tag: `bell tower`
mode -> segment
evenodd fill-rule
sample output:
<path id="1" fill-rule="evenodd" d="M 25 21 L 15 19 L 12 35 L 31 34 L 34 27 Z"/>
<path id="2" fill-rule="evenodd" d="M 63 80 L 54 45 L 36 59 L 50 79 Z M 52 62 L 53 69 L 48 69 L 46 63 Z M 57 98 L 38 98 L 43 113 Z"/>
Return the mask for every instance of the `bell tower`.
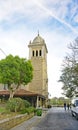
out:
<path id="1" fill-rule="evenodd" d="M 47 47 L 45 41 L 39 34 L 38 32 L 38 34 L 31 43 L 31 40 L 28 46 L 29 48 L 29 59 L 31 60 L 33 68 L 33 80 L 29 83 L 28 87 L 28 91 L 29 90 L 38 94 L 40 94 L 46 97 L 47 99 L 48 97 L 48 83 L 47 68 L 47 54 L 48 52 Z"/>

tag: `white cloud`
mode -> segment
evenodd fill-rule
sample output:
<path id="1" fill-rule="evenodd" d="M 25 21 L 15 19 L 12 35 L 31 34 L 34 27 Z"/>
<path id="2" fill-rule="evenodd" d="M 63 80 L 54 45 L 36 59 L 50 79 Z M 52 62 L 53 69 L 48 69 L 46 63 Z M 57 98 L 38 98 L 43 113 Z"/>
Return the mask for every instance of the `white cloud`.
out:
<path id="1" fill-rule="evenodd" d="M 61 67 L 63 63 L 64 56 L 66 56 L 66 52 L 68 52 L 68 50 L 67 45 L 71 42 L 73 38 L 72 39 L 70 34 L 70 36 L 68 36 L 62 33 L 59 33 L 59 31 L 54 30 L 50 32 L 45 33 L 45 31 L 44 29 L 43 35 L 41 35 L 45 40 L 48 50 L 47 60 L 49 61 L 47 62 L 48 68 L 48 81 L 49 91 L 51 95 L 51 97 L 55 97 L 53 96 L 57 95 L 55 96 L 60 97 L 60 94 L 62 97 L 61 93 L 62 93 L 61 87 L 62 89 L 62 83 L 59 83 L 58 80 L 60 79 L 61 71 Z"/>
<path id="2" fill-rule="evenodd" d="M 31 1 L 33 2 L 25 0 L 22 0 L 18 1 L 20 0 L 16 0 L 10 1 L 12 0 L 8 0 L 6 1 L 1 2 L 0 7 L 0 21 L 7 20 L 10 22 L 12 22 L 18 19 L 19 18 L 18 15 L 20 15 L 20 17 L 30 17 L 27 19 L 32 19 L 34 21 L 45 18 L 46 16 L 47 15 L 41 12 L 43 11 L 39 9 L 35 4 L 33 0 Z M 17 17 L 12 17 L 16 15 L 17 15 Z"/>
<path id="3" fill-rule="evenodd" d="M 34 0 L 34 1 L 38 7 L 42 9 L 43 11 L 44 12 L 48 15 L 54 18 L 61 23 L 65 25 L 75 33 L 78 34 L 78 33 L 75 28 L 68 23 L 63 19 L 62 19 L 56 15 L 56 13 L 51 10 L 47 7 L 42 4 L 38 1 Z M 57 13 L 57 10 L 56 11 Z"/>
<path id="4" fill-rule="evenodd" d="M 78 16 L 77 14 L 74 18 L 74 20 L 77 24 L 78 22 Z"/>
<path id="5" fill-rule="evenodd" d="M 49 17 L 51 17 L 55 19 L 66 26 L 73 31 L 78 34 L 78 32 L 73 28 L 75 27 L 73 27 L 63 19 L 66 16 L 67 12 L 67 7 L 68 9 L 67 4 L 71 1 L 69 0 L 64 1 L 60 0 L 52 1 L 51 0 L 48 2 L 49 1 L 45 2 L 44 0 L 37 1 L 39 0 L 32 0 L 32 3 L 31 1 L 19 0 L 21 1 L 17 0 L 10 1 L 12 0 L 9 0 L 1 2 L 0 7 L 0 21 L 6 20 L 10 22 L 15 22 L 19 20 L 22 18 L 27 18 L 27 19 L 32 21 L 33 22 L 39 23 L 42 20 L 44 20 L 48 18 Z M 48 5 L 47 7 L 46 3 L 48 4 L 50 3 L 49 7 Z M 53 6 L 49 8 L 50 5 L 51 5 Z M 20 16 L 20 19 L 19 18 Z"/>
<path id="6" fill-rule="evenodd" d="M 61 92 L 62 84 L 57 81 L 60 79 L 60 72 L 62 63 L 62 59 L 55 56 L 49 54 L 48 57 L 48 75 L 49 73 L 48 78 L 49 84 L 48 82 L 49 87 L 49 91 L 51 95 L 51 97 L 54 97 L 54 95 L 57 95 L 58 98 L 60 96 L 62 91 Z"/>

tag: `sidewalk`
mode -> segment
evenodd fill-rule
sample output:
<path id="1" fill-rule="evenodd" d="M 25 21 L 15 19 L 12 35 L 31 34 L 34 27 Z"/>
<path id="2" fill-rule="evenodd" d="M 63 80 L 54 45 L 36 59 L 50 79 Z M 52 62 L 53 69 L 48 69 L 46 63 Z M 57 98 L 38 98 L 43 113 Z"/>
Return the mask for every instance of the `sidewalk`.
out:
<path id="1" fill-rule="evenodd" d="M 23 123 L 20 124 L 10 129 L 11 130 L 29 130 L 33 127 L 37 125 L 41 120 L 43 118 L 44 118 L 47 113 L 47 111 L 43 113 L 42 116 L 35 116 L 28 120 L 23 122 Z"/>

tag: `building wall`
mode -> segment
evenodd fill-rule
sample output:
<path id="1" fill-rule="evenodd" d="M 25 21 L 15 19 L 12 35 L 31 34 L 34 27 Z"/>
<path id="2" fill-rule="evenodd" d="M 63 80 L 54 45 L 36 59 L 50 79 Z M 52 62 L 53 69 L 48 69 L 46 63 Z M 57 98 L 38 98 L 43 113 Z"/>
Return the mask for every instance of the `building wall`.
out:
<path id="1" fill-rule="evenodd" d="M 4 84 L 0 84 L 0 90 L 4 90 Z"/>
<path id="2" fill-rule="evenodd" d="M 33 40 L 33 42 L 29 44 L 29 59 L 31 60 L 33 67 L 34 71 L 33 72 L 33 79 L 29 85 L 27 86 L 27 90 L 38 93 L 39 94 L 41 94 L 47 97 L 48 97 L 48 84 L 47 69 L 47 53 L 46 44 L 45 44 L 43 39 L 39 39 L 40 38 L 42 38 L 38 36 L 36 40 L 37 40 L 38 43 L 35 42 L 35 44 Z M 38 55 L 36 55 L 36 50 L 38 53 Z M 41 49 L 41 55 L 40 55 L 39 51 L 40 52 Z M 34 50 L 34 54 L 33 56 L 33 52 Z M 41 40 L 41 44 L 40 42 Z M 39 43 L 38 41 L 39 40 Z M 43 40 L 43 43 L 42 41 Z"/>

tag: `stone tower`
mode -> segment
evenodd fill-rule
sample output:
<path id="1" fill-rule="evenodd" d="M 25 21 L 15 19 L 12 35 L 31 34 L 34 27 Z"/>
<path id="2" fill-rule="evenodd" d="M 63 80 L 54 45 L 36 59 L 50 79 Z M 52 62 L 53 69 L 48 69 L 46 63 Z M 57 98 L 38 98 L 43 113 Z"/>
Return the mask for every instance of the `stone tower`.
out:
<path id="1" fill-rule="evenodd" d="M 29 59 L 31 60 L 33 67 L 33 80 L 32 80 L 30 84 L 29 82 L 28 89 L 29 90 L 38 94 L 45 96 L 47 99 L 48 97 L 48 84 L 47 69 L 47 54 L 48 52 L 46 44 L 44 40 L 39 34 L 38 32 L 38 36 L 34 38 L 33 42 L 30 41 L 29 46 L 28 44 L 29 50 Z"/>

